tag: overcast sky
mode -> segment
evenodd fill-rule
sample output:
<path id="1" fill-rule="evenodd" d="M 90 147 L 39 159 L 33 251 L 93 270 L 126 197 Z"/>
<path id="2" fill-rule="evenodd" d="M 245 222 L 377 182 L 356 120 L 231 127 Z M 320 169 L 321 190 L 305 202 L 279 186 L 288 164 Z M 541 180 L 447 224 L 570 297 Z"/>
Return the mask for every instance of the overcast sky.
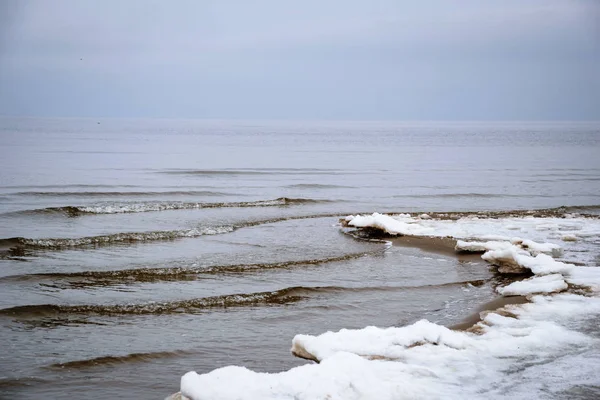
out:
<path id="1" fill-rule="evenodd" d="M 310 0 L 296 1 L 272 0 L 160 1 L 138 0 L 52 0 L 0 0 L 0 115 L 279 119 L 488 120 L 600 120 L 600 0 L 455 0 L 424 1 Z"/>

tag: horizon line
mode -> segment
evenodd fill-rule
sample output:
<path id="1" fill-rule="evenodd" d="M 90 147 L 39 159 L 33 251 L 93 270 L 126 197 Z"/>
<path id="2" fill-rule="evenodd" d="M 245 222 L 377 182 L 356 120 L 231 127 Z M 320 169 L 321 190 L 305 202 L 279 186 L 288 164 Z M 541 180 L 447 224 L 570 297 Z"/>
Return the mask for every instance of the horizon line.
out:
<path id="1" fill-rule="evenodd" d="M 370 122 L 407 123 L 422 123 L 426 122 L 431 123 L 600 123 L 600 119 L 392 119 L 388 118 L 376 119 L 367 118 L 363 119 L 314 118 L 269 118 L 259 117 L 255 118 L 251 117 L 172 117 L 150 116 L 61 116 L 19 115 L 4 115 L 0 114 L 0 118 L 5 119 L 72 119 L 99 120 L 177 120 L 216 122 L 345 122 L 366 123 Z"/>

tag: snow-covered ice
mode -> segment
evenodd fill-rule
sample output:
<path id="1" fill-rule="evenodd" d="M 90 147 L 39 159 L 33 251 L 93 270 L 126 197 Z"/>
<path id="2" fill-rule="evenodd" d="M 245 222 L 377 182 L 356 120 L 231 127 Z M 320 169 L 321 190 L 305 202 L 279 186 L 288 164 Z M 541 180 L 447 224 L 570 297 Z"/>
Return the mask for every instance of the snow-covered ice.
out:
<path id="1" fill-rule="evenodd" d="M 571 374 L 564 374 L 552 369 L 554 364 L 579 371 L 598 371 L 597 365 L 585 364 L 584 354 L 590 354 L 591 363 L 598 358 L 599 339 L 585 334 L 579 327 L 587 321 L 597 321 L 600 316 L 600 268 L 596 268 L 597 243 L 600 238 L 600 220 L 573 216 L 566 218 L 513 217 L 492 219 L 469 217 L 453 220 L 441 220 L 422 215 L 416 218 L 406 214 L 391 216 L 376 213 L 368 216 L 348 216 L 345 221 L 349 226 L 380 229 L 392 235 L 451 237 L 457 239 L 457 251 L 483 252 L 482 257 L 490 263 L 530 271 L 534 276 L 496 289 L 502 295 L 528 295 L 529 303 L 505 306 L 501 309 L 484 313 L 482 320 L 468 331 L 457 331 L 423 320 L 408 326 L 385 328 L 370 327 L 354 330 L 344 329 L 315 336 L 298 334 L 293 339 L 291 351 L 303 357 L 320 361 L 275 374 L 253 372 L 243 367 L 233 366 L 218 369 L 206 374 L 186 373 L 181 380 L 181 393 L 191 399 L 311 399 L 350 400 L 354 399 L 497 398 L 513 398 L 515 394 L 533 398 L 554 393 L 570 385 Z M 534 379 L 519 379 L 524 373 L 545 368 L 556 372 L 541 374 Z M 588 295 L 568 292 L 569 284 L 588 289 Z M 587 374 L 586 382 L 598 385 L 600 381 L 598 374 Z M 576 266 L 564 260 L 568 258 L 586 266 Z M 564 239 L 576 236 L 576 242 Z M 577 365 L 567 364 L 572 359 Z"/>
<path id="2" fill-rule="evenodd" d="M 537 293 L 543 293 L 547 294 L 564 291 L 568 288 L 568 284 L 565 281 L 563 275 L 559 274 L 552 274 L 550 275 L 537 276 L 521 281 L 514 282 L 504 287 L 498 288 L 499 293 L 506 296 L 517 295 L 527 295 Z"/>
<path id="3" fill-rule="evenodd" d="M 478 325 L 483 333 L 453 331 L 425 321 L 420 321 L 407 327 L 386 329 L 371 327 L 359 330 L 343 330 L 339 332 L 330 332 L 317 336 L 299 335 L 294 338 L 294 346 L 305 346 L 318 355 L 319 364 L 309 364 L 276 374 L 257 373 L 238 366 L 225 367 L 200 376 L 192 371 L 182 377 L 181 390 L 184 395 L 194 400 L 215 399 L 337 399 L 341 400 L 364 399 L 407 399 L 504 397 L 494 391 L 495 387 L 517 379 L 506 372 L 521 370 L 524 364 L 533 361 L 537 363 L 550 362 L 559 354 L 577 348 L 581 350 L 592 349 L 599 344 L 597 340 L 563 326 L 548 317 L 565 314 L 572 318 L 583 315 L 600 314 L 600 300 L 567 294 L 550 297 L 536 296 L 527 307 L 506 307 L 520 318 L 505 317 L 499 313 L 488 313 Z M 531 397 L 537 397 L 535 393 L 529 393 Z M 538 318 L 546 312 L 545 318 Z"/>

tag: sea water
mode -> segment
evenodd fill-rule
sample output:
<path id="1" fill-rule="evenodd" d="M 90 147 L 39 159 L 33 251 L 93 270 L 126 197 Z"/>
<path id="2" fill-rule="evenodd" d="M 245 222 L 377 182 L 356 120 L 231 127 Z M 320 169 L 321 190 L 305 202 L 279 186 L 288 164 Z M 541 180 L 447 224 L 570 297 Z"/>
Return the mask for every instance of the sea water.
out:
<path id="1" fill-rule="evenodd" d="M 600 213 L 600 127 L 599 123 L 459 122 L 411 123 L 377 122 L 230 121 L 1 118 L 0 129 L 0 331 L 3 343 L 0 359 L 0 394 L 22 398 L 61 397 L 67 393 L 92 399 L 129 398 L 161 398 L 179 390 L 179 378 L 192 369 L 201 374 L 226 365 L 243 365 L 256 371 L 279 372 L 308 362 L 290 356 L 291 339 L 298 333 L 315 335 L 344 328 L 405 326 L 423 318 L 447 326 L 457 323 L 495 295 L 498 276 L 481 260 L 352 237 L 340 227 L 339 219 L 353 213 L 465 212 L 561 208 L 562 213 Z M 598 248 L 592 244 L 585 262 L 592 268 L 599 265 Z M 580 390 L 582 398 L 593 398 L 593 390 L 573 383 L 570 394 Z M 557 373 L 564 365 L 544 364 L 544 374 Z M 599 331 L 593 324 L 584 328 L 597 338 Z"/>

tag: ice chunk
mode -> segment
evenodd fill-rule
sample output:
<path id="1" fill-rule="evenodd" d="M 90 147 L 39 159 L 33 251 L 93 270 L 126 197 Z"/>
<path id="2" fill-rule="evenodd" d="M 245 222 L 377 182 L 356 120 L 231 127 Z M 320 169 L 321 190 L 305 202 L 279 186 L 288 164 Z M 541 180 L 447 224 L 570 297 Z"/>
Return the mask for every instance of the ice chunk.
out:
<path id="1" fill-rule="evenodd" d="M 554 257 L 558 257 L 562 254 L 562 250 L 560 246 L 555 244 L 549 243 L 538 243 L 532 240 L 526 239 L 516 238 L 511 239 L 511 243 L 517 245 L 522 248 L 527 250 L 533 255 L 544 253 L 552 255 Z"/>
<path id="2" fill-rule="evenodd" d="M 529 321 L 535 321 L 546 324 L 554 321 L 561 324 L 569 324 L 569 320 L 585 318 L 591 317 L 596 320 L 600 313 L 600 297 L 596 297 L 584 296 L 566 292 L 549 296 L 543 295 L 535 295 L 529 297 L 530 303 L 524 303 L 510 310 L 520 318 Z"/>
<path id="3" fill-rule="evenodd" d="M 518 274 L 527 272 L 527 268 L 522 265 L 522 257 L 530 257 L 528 253 L 522 249 L 514 245 L 509 245 L 506 247 L 488 251 L 481 256 L 481 258 L 499 267 L 499 272 L 504 273 L 514 273 Z"/>
<path id="4" fill-rule="evenodd" d="M 422 235 L 433 232 L 433 229 L 419 224 L 408 215 L 401 215 L 398 217 L 404 217 L 408 221 L 402 221 L 387 215 L 376 213 L 369 216 L 356 216 L 348 221 L 348 225 L 360 228 L 364 228 L 367 227 L 379 229 L 392 235 Z"/>
<path id="5" fill-rule="evenodd" d="M 461 252 L 473 252 L 475 253 L 480 252 L 484 252 L 494 250 L 499 250 L 508 248 L 512 245 L 506 241 L 491 241 L 493 240 L 483 242 L 473 241 L 468 241 L 458 240 L 455 247 L 455 250 Z"/>
<path id="6" fill-rule="evenodd" d="M 552 255 L 554 257 L 559 257 L 561 254 L 561 247 L 558 245 L 550 243 L 539 243 L 531 240 L 527 240 L 519 238 L 512 238 L 510 242 L 506 241 L 491 240 L 487 241 L 470 241 L 458 240 L 456 246 L 456 251 L 473 252 L 481 252 L 497 250 L 505 250 L 509 248 L 513 245 L 524 250 L 533 255 L 544 253 Z"/>
<path id="7" fill-rule="evenodd" d="M 534 274 L 539 275 L 559 273 L 564 275 L 569 273 L 574 267 L 574 265 L 554 260 L 551 256 L 544 254 L 539 254 L 534 257 L 520 255 L 518 259 L 522 266 L 531 270 Z"/>
<path id="8" fill-rule="evenodd" d="M 536 293 L 553 293 L 566 290 L 568 286 L 561 274 L 549 274 L 551 275 L 538 276 L 528 279 L 522 281 L 514 282 L 504 287 L 497 288 L 498 293 L 506 296 L 517 295 L 528 295 Z"/>
<path id="9" fill-rule="evenodd" d="M 294 399 L 303 400 L 323 399 L 332 400 L 380 400 L 406 398 L 440 398 L 446 396 L 448 389 L 432 380 L 438 371 L 423 367 L 408 367 L 402 363 L 379 361 L 371 361 L 350 353 L 338 353 L 317 365 L 304 365 L 279 374 L 257 373 L 241 367 L 225 367 L 203 375 L 190 372 L 181 378 L 181 393 L 194 400 L 290 400 Z M 447 368 L 440 368 L 440 373 Z M 453 379 L 460 375 L 455 373 Z M 468 389 L 461 390 L 464 394 Z"/>
<path id="10" fill-rule="evenodd" d="M 400 328 L 390 328 L 382 329 L 373 326 L 358 330 L 343 329 L 338 332 L 328 332 L 319 336 L 301 335 L 296 335 L 293 340 L 293 345 L 291 350 L 293 354 L 302 355 L 302 358 L 311 358 L 317 360 L 321 360 L 341 351 L 354 353 L 368 358 L 373 357 L 392 359 L 400 358 L 406 348 L 427 343 L 439 345 L 444 345 L 454 348 L 464 348 L 467 337 L 440 325 L 434 324 L 426 320 L 421 320 L 412 325 Z M 305 357 L 309 354 L 313 357 Z"/>
<path id="11" fill-rule="evenodd" d="M 558 273 L 564 274 L 569 272 L 573 267 L 573 265 L 554 260 L 552 257 L 546 254 L 539 254 L 533 257 L 524 250 L 514 245 L 505 249 L 488 251 L 482 255 L 483 259 L 499 267 L 499 271 L 505 273 L 520 273 L 529 270 L 536 275 L 540 275 Z"/>
<path id="12" fill-rule="evenodd" d="M 600 267 L 573 267 L 569 272 L 566 278 L 566 281 L 571 284 L 587 287 L 593 291 L 600 292 Z"/>

